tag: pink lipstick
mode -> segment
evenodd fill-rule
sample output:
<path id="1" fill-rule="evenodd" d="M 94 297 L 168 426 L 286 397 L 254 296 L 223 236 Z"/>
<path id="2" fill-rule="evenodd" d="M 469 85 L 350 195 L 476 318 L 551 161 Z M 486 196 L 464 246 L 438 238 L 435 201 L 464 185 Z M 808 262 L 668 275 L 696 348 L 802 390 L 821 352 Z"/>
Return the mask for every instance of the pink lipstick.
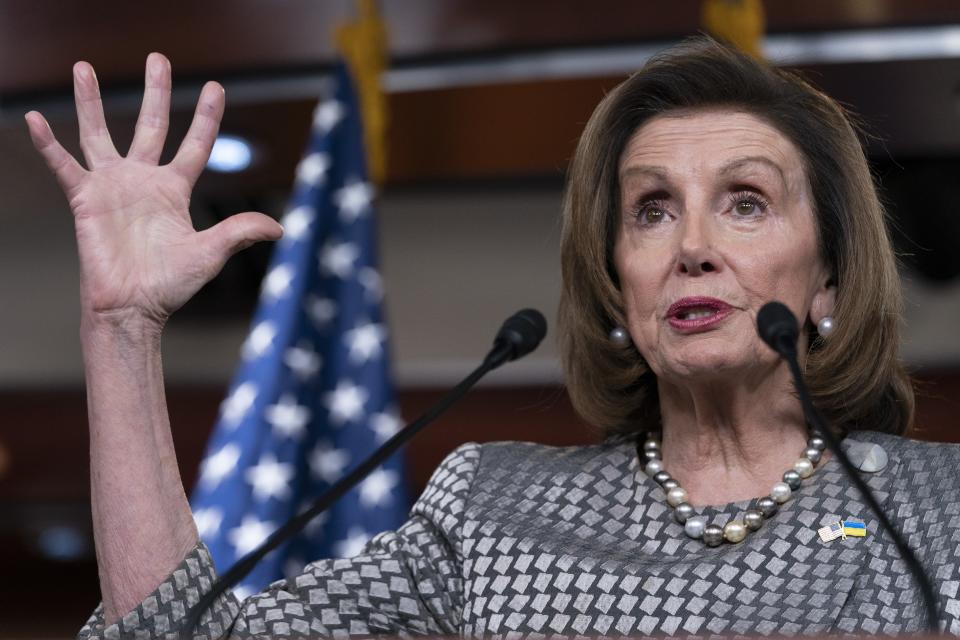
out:
<path id="1" fill-rule="evenodd" d="M 671 305 L 667 312 L 667 320 L 672 327 L 682 333 L 694 333 L 711 329 L 732 313 L 733 307 L 721 300 L 715 298 L 695 296 L 682 298 Z"/>

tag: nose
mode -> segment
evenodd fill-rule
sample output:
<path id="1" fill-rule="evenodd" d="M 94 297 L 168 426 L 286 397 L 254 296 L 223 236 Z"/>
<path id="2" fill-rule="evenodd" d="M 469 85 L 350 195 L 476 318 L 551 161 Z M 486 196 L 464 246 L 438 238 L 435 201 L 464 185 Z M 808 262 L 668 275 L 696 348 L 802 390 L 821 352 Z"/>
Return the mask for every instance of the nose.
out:
<path id="1" fill-rule="evenodd" d="M 719 270 L 720 260 L 712 245 L 712 235 L 708 217 L 693 214 L 685 216 L 681 224 L 677 262 L 677 269 L 679 273 L 693 276 L 698 276 Z"/>

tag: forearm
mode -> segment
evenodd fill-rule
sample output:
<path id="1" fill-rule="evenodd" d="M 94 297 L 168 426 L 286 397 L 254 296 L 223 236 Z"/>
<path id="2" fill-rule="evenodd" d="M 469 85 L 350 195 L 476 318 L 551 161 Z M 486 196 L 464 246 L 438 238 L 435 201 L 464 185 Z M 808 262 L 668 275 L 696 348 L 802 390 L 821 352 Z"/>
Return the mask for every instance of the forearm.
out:
<path id="1" fill-rule="evenodd" d="M 166 406 L 160 350 L 160 326 L 131 313 L 103 316 L 83 315 L 81 333 L 85 363 L 91 451 L 91 482 L 93 521 L 103 602 L 107 624 L 119 618 L 155 589 L 197 543 L 197 535 L 178 470 Z"/>

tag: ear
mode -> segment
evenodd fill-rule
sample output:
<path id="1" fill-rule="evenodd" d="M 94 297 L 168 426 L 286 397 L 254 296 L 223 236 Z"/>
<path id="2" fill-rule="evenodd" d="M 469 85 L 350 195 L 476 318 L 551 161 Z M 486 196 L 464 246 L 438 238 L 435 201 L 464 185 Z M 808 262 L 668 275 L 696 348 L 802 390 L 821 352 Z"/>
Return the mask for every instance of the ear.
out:
<path id="1" fill-rule="evenodd" d="M 811 302 L 810 319 L 814 326 L 818 324 L 822 318 L 833 315 L 836 301 L 836 286 L 833 279 L 829 274 L 825 274 L 821 281 L 821 285 L 815 294 Z"/>

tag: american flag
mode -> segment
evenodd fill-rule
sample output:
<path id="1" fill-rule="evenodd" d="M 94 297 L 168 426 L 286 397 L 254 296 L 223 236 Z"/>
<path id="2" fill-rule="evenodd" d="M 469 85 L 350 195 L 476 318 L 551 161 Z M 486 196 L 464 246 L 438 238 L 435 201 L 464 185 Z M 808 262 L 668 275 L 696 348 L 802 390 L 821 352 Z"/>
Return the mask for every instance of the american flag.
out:
<path id="1" fill-rule="evenodd" d="M 340 63 L 335 73 L 335 90 L 316 108 L 308 148 L 298 167 L 293 197 L 282 222 L 285 232 L 274 253 L 262 286 L 259 306 L 242 349 L 242 359 L 209 442 L 192 499 L 195 522 L 221 573 L 257 546 L 282 523 L 293 516 L 401 427 L 389 374 L 387 333 L 381 309 L 383 290 L 376 264 L 373 188 L 367 179 L 360 110 L 347 65 Z M 270 554 L 233 590 L 240 598 L 259 591 L 273 581 L 300 571 L 306 562 L 323 557 L 348 557 L 357 554 L 374 533 L 398 527 L 410 506 L 403 485 L 403 460 L 395 456 L 309 525 L 301 536 Z"/>
<path id="2" fill-rule="evenodd" d="M 820 538 L 823 542 L 829 542 L 838 538 L 845 538 L 844 530 L 842 522 L 835 521 L 817 530 Z"/>

